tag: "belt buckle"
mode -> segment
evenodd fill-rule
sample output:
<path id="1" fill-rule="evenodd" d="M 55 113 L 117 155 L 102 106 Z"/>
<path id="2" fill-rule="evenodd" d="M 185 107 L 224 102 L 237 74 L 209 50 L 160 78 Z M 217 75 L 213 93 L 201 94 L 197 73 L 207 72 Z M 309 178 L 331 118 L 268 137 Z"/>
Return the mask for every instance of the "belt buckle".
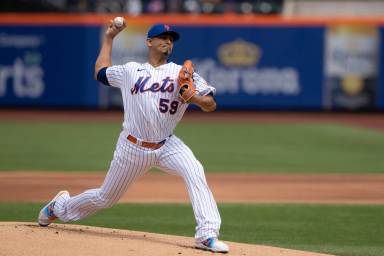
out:
<path id="1" fill-rule="evenodd" d="M 141 146 L 142 146 L 143 142 L 143 141 L 137 138 L 137 140 L 136 145 Z"/>

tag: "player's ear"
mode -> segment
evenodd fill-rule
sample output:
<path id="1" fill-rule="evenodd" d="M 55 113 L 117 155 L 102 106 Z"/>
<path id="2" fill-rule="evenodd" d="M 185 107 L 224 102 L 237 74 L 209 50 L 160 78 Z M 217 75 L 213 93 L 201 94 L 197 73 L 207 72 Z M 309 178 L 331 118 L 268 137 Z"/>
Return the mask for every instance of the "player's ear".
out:
<path id="1" fill-rule="evenodd" d="M 150 38 L 149 37 L 146 41 L 147 46 L 150 47 L 152 46 L 152 39 Z"/>

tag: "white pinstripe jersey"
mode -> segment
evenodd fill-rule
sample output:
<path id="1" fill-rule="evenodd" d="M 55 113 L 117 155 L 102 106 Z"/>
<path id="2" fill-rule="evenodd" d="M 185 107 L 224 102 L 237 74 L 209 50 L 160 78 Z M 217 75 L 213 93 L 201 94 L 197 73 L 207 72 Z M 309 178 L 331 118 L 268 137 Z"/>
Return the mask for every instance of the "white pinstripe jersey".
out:
<path id="1" fill-rule="evenodd" d="M 129 62 L 124 65 L 117 65 L 108 67 L 106 72 L 108 81 L 110 85 L 120 88 L 122 95 L 124 107 L 124 120 L 123 127 L 124 131 L 144 141 L 153 142 L 160 142 L 172 134 L 177 124 L 181 119 L 189 104 L 182 103 L 179 97 L 177 79 L 181 66 L 172 62 L 156 67 L 148 63 Z M 200 96 L 216 92 L 215 88 L 211 86 L 200 76 L 195 72 L 193 76 L 196 89 Z"/>

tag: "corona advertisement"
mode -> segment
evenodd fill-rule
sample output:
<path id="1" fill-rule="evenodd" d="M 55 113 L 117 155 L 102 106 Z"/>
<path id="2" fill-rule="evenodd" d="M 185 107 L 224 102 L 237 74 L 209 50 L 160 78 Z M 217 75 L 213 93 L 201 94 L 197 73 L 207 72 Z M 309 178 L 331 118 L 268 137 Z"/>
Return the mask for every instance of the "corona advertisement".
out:
<path id="1" fill-rule="evenodd" d="M 338 25 L 336 26 L 330 26 L 327 31 L 326 38 L 325 67 L 324 104 L 327 109 L 358 110 L 371 110 L 375 108 L 377 104 L 378 86 L 378 64 L 379 42 L 379 32 L 376 26 L 358 26 Z"/>

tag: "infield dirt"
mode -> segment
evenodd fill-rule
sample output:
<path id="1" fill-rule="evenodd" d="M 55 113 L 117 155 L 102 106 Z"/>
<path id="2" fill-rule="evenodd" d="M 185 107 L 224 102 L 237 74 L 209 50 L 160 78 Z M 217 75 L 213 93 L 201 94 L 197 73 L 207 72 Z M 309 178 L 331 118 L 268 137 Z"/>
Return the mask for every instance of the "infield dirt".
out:
<path id="1" fill-rule="evenodd" d="M 218 202 L 234 202 L 257 203 L 264 202 L 287 203 L 367 204 L 384 204 L 384 174 L 363 175 L 331 174 L 263 174 L 241 173 L 207 173 L 206 177 L 215 197 Z M 60 190 L 68 190 L 73 196 L 88 189 L 100 187 L 105 176 L 104 172 L 83 173 L 79 172 L 74 173 L 54 172 L 0 172 L 0 202 L 47 202 Z M 137 180 L 127 191 L 120 202 L 190 202 L 183 180 L 179 177 L 161 173 L 149 173 Z"/>

